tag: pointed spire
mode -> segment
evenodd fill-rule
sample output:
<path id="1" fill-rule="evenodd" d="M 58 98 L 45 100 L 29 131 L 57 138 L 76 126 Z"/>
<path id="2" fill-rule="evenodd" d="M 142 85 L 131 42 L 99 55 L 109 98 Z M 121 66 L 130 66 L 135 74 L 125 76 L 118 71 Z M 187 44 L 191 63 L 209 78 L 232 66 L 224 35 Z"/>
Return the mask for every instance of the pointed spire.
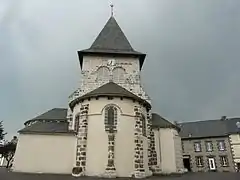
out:
<path id="1" fill-rule="evenodd" d="M 93 43 L 90 48 L 84 50 L 78 51 L 79 58 L 80 62 L 80 66 L 82 67 L 83 59 L 83 55 L 86 54 L 111 54 L 125 56 L 131 56 L 138 57 L 140 62 L 140 70 L 142 67 L 146 54 L 141 53 L 134 50 L 123 32 L 119 26 L 113 15 L 113 9 L 111 13 L 112 15 L 107 22 L 102 30 L 97 37 Z"/>
<path id="2" fill-rule="evenodd" d="M 90 48 L 91 49 L 112 50 L 123 51 L 134 51 L 132 47 L 127 39 L 125 35 L 121 29 L 113 16 L 112 15 L 98 36 L 95 40 Z"/>

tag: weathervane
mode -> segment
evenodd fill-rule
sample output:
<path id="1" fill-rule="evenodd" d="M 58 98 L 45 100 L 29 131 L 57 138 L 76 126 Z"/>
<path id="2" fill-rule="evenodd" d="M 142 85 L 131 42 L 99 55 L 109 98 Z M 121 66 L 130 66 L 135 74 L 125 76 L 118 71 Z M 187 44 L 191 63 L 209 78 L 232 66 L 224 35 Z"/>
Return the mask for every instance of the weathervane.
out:
<path id="1" fill-rule="evenodd" d="M 110 5 L 111 9 L 111 16 L 113 16 L 113 9 L 114 5 L 112 4 Z"/>

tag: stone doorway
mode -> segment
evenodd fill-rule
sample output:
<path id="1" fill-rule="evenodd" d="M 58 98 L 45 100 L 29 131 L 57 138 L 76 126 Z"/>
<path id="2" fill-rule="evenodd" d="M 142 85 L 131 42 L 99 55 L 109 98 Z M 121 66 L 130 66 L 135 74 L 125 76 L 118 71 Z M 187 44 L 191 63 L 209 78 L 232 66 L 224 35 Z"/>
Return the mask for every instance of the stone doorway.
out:
<path id="1" fill-rule="evenodd" d="M 190 156 L 185 156 L 183 157 L 183 161 L 184 169 L 185 167 L 188 171 L 189 172 L 193 171 L 192 170 L 191 167 Z"/>

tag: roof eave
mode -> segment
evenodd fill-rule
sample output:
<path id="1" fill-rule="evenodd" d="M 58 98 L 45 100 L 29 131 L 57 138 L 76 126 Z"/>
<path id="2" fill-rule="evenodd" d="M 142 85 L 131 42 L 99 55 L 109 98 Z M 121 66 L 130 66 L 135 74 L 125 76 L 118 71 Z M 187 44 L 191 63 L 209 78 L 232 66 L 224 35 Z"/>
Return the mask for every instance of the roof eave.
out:
<path id="1" fill-rule="evenodd" d="M 126 98 L 138 101 L 142 103 L 149 109 L 151 109 L 151 104 L 150 104 L 146 101 L 140 98 L 136 98 L 123 95 L 111 94 L 97 94 L 95 95 L 88 95 L 90 96 L 86 95 L 85 97 L 85 95 L 77 98 L 71 102 L 69 103 L 69 107 L 70 107 L 72 111 L 74 107 L 74 106 L 81 101 L 85 100 L 89 98 L 100 97 L 119 97 Z"/>
<path id="2" fill-rule="evenodd" d="M 71 135 L 76 135 L 76 132 L 75 131 L 63 132 L 52 132 L 38 131 L 25 131 L 19 130 L 18 133 L 21 134 L 39 134 L 54 135 L 62 135 L 63 134 L 68 135 L 66 134 Z"/>
<path id="3" fill-rule="evenodd" d="M 153 130 L 154 129 L 163 128 L 167 128 L 176 129 L 179 133 L 181 130 L 181 128 L 177 126 L 174 125 L 164 126 L 152 125 Z"/>
<path id="4" fill-rule="evenodd" d="M 146 56 L 147 55 L 142 53 L 136 52 L 120 52 L 122 51 L 116 52 L 103 52 L 91 51 L 91 49 L 89 49 L 85 50 L 77 51 L 79 59 L 80 64 L 80 68 L 82 69 L 83 61 L 83 56 L 86 55 L 115 55 L 127 57 L 131 56 L 136 57 L 140 58 L 139 59 L 140 65 L 140 70 L 141 70 L 144 63 L 144 61 Z"/>
<path id="5" fill-rule="evenodd" d="M 180 136 L 182 140 L 197 139 L 202 139 L 215 138 L 224 137 L 228 137 L 228 136 L 226 133 L 225 135 L 221 135 L 207 136 L 196 136 L 188 137 L 184 137 L 180 135 Z"/>
<path id="6" fill-rule="evenodd" d="M 28 123 L 38 121 L 38 122 L 41 121 L 39 122 L 43 121 L 48 122 L 55 121 L 66 122 L 67 120 L 67 118 L 63 119 L 32 119 L 25 122 L 24 125 L 26 126 Z"/>

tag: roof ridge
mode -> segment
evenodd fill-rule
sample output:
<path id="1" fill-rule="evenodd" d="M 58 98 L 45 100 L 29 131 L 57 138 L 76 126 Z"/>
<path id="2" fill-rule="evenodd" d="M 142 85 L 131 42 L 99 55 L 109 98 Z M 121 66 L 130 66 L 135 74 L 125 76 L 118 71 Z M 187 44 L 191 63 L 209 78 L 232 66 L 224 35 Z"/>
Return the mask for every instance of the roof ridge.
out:
<path id="1" fill-rule="evenodd" d="M 183 122 L 178 122 L 181 124 L 196 123 L 197 122 L 203 122 L 216 121 L 225 121 L 227 120 L 216 119 L 212 119 L 210 120 L 201 120 L 191 121 Z"/>
<path id="2" fill-rule="evenodd" d="M 148 106 L 151 107 L 151 106 L 147 101 L 131 92 L 125 88 L 120 85 L 113 82 L 108 82 L 97 88 L 89 92 L 78 98 L 74 100 L 70 103 L 71 108 L 79 101 L 85 99 L 93 97 L 106 96 L 110 96 L 115 97 L 113 96 L 120 97 L 124 97 L 131 98 L 136 100 L 141 101 Z"/>

